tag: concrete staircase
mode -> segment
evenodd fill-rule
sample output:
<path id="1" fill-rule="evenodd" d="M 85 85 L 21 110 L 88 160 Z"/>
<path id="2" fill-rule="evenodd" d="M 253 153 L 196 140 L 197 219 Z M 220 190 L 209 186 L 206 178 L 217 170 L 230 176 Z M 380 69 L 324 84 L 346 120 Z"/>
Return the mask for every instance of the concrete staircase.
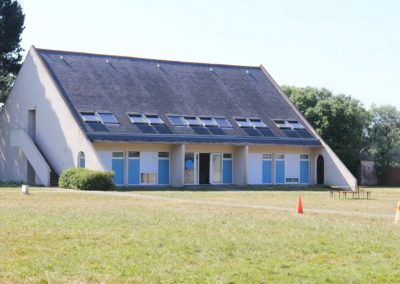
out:
<path id="1" fill-rule="evenodd" d="M 32 166 L 40 180 L 41 184 L 45 186 L 56 186 L 56 182 L 58 185 L 58 177 L 49 165 L 49 164 L 35 143 L 24 129 L 11 129 L 10 145 L 15 147 L 19 147 L 29 162 Z"/>

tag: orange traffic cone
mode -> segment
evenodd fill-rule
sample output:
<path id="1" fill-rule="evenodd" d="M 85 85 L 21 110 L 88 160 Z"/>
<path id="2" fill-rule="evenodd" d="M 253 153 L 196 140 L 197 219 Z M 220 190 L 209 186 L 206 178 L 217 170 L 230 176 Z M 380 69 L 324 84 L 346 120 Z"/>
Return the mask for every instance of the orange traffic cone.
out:
<path id="1" fill-rule="evenodd" d="M 395 223 L 400 223 L 400 200 L 397 204 L 397 208 L 395 220 Z"/>
<path id="2" fill-rule="evenodd" d="M 297 207 L 297 213 L 299 214 L 303 214 L 303 208 L 301 196 L 300 195 L 298 200 Z"/>

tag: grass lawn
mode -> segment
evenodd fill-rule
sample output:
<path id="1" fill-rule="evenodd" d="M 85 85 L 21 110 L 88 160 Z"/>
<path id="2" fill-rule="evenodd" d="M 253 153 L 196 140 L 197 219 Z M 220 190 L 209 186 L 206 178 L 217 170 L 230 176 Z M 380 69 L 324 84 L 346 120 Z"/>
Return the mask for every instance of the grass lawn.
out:
<path id="1" fill-rule="evenodd" d="M 330 199 L 328 192 L 318 191 L 205 191 L 140 191 L 108 195 L 84 192 L 57 192 L 39 188 L 33 189 L 31 195 L 22 195 L 17 188 L 0 188 L 0 282 L 118 282 L 161 283 L 191 282 L 228 283 L 259 282 L 263 283 L 280 282 L 309 282 L 400 283 L 400 224 L 394 224 L 395 207 L 400 198 L 400 189 L 373 189 L 372 200 L 346 200 Z M 303 199 L 306 214 L 298 215 L 292 212 L 210 204 L 206 201 L 234 204 L 275 206 L 295 208 L 299 193 Z M 306 211 L 310 208 L 366 213 L 366 215 L 347 216 Z M 190 200 L 206 202 L 191 204 Z M 138 195 L 156 198 L 142 198 Z"/>

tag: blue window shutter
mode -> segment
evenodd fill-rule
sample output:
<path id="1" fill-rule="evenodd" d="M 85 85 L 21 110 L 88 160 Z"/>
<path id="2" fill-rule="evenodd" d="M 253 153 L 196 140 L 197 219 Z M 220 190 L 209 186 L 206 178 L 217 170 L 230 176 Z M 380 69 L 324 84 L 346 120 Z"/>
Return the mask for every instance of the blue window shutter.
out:
<path id="1" fill-rule="evenodd" d="M 140 168 L 140 160 L 138 159 L 129 159 L 128 162 L 128 184 L 131 185 L 136 185 L 140 184 L 139 180 L 140 172 L 139 174 Z"/>
<path id="2" fill-rule="evenodd" d="M 232 160 L 223 160 L 223 183 L 226 184 L 232 184 Z"/>
<path id="3" fill-rule="evenodd" d="M 300 161 L 300 183 L 307 184 L 309 183 L 309 161 Z"/>
<path id="4" fill-rule="evenodd" d="M 115 184 L 118 185 L 123 185 L 124 183 L 124 160 L 122 159 L 112 159 L 112 170 L 114 171 L 114 175 L 113 179 Z"/>
<path id="5" fill-rule="evenodd" d="M 165 159 L 159 159 L 158 162 L 158 184 L 163 185 L 168 185 L 169 183 L 169 160 Z"/>
<path id="6" fill-rule="evenodd" d="M 262 167 L 262 183 L 267 184 L 271 184 L 272 182 L 272 161 L 268 160 L 264 161 L 263 160 Z"/>
<path id="7" fill-rule="evenodd" d="M 285 166 L 284 161 L 279 160 L 277 161 L 276 162 L 276 183 L 279 184 L 284 184 L 285 182 Z"/>

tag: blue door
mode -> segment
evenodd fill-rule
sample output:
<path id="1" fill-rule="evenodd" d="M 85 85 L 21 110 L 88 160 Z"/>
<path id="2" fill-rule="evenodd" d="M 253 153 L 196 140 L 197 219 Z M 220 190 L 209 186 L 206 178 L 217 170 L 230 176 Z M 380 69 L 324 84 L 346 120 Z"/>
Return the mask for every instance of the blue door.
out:
<path id="1" fill-rule="evenodd" d="M 309 182 L 309 161 L 300 161 L 300 183 L 304 184 L 308 184 Z"/>
<path id="2" fill-rule="evenodd" d="M 270 160 L 263 160 L 262 167 L 262 183 L 267 184 L 271 184 L 272 182 L 272 161 Z"/>
<path id="3" fill-rule="evenodd" d="M 232 159 L 224 159 L 223 162 L 223 183 L 226 184 L 232 184 Z"/>
<path id="4" fill-rule="evenodd" d="M 169 183 L 169 160 L 167 159 L 159 159 L 158 162 L 158 184 L 163 185 L 168 185 Z"/>
<path id="5" fill-rule="evenodd" d="M 136 185 L 140 184 L 139 179 L 140 173 L 140 160 L 138 159 L 129 159 L 128 162 L 128 184 L 131 185 Z"/>
<path id="6" fill-rule="evenodd" d="M 123 185 L 124 183 L 124 159 L 118 158 L 114 159 L 113 157 L 112 162 L 112 169 L 114 173 L 114 175 L 113 179 L 115 184 L 118 185 Z"/>
<path id="7" fill-rule="evenodd" d="M 285 180 L 285 167 L 284 160 L 277 160 L 276 163 L 276 183 L 279 184 L 284 184 Z"/>

